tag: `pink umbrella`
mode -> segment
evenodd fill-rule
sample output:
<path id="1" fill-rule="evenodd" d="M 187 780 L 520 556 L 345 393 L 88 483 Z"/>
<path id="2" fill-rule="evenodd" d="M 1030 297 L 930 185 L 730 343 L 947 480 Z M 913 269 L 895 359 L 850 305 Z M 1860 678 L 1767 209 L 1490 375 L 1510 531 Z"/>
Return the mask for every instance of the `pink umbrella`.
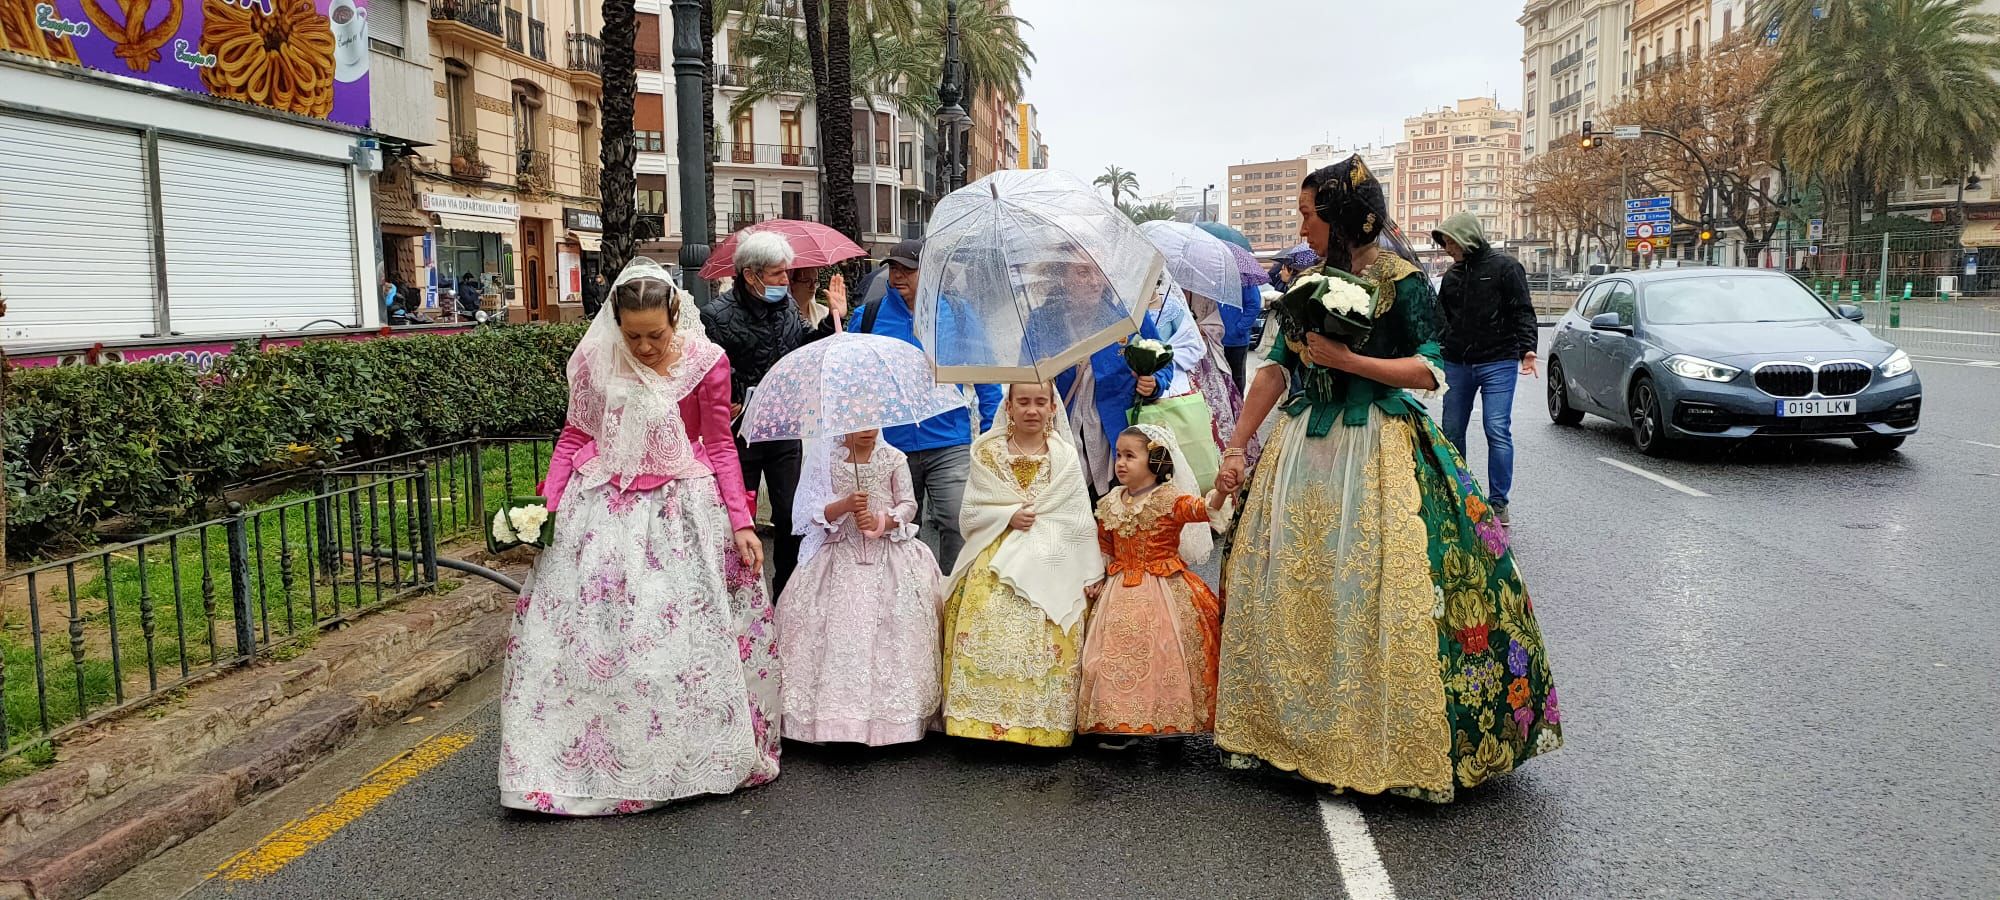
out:
<path id="1" fill-rule="evenodd" d="M 831 227 L 812 222 L 780 219 L 768 221 L 735 233 L 723 240 L 700 271 L 700 277 L 712 280 L 730 276 L 734 271 L 733 256 L 739 237 L 757 231 L 772 231 L 784 236 L 797 255 L 794 268 L 821 267 L 866 255 L 862 248 Z"/>

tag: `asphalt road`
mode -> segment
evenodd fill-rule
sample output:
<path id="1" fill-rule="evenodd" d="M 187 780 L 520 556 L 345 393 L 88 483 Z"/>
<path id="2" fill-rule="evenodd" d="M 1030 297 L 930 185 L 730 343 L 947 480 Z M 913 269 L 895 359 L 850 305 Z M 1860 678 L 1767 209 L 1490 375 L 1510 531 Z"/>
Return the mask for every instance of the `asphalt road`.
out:
<path id="1" fill-rule="evenodd" d="M 1605 422 L 1558 430 L 1542 412 L 1539 382 L 1526 382 L 1516 407 L 1519 454 L 1514 540 L 1562 685 L 1568 746 L 1446 808 L 1382 799 L 1330 800 L 1293 783 L 1220 770 L 1201 746 L 1184 756 L 1011 752 L 935 739 L 911 749 L 862 755 L 788 747 L 783 778 L 762 789 L 623 819 L 556 821 L 511 814 L 496 806 L 492 677 L 476 682 L 401 739 L 408 745 L 437 730 L 472 735 L 472 742 L 273 874 L 244 882 L 200 879 L 274 828 L 359 783 L 373 762 L 393 756 L 395 735 L 371 742 L 366 760 L 339 760 L 114 886 L 106 896 L 170 896 L 192 887 L 200 898 L 1158 896 L 1217 897 L 1992 897 L 2000 880 L 1999 671 L 1992 663 L 2000 502 L 2000 369 L 1924 363 L 1926 430 L 1894 458 L 1869 461 L 1834 443 L 1646 461 Z M 1323 824 L 1358 809 L 1385 881 L 1354 865 L 1355 834 L 1337 835 L 1338 859 Z M 1600 460 L 1622 461 L 1675 483 L 1653 481 Z"/>

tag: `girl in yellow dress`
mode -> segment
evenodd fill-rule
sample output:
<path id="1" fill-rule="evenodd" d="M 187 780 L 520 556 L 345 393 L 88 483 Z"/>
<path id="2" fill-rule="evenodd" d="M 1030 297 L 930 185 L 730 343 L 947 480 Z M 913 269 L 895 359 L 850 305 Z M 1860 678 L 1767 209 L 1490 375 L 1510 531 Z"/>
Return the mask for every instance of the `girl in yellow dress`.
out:
<path id="1" fill-rule="evenodd" d="M 992 429 L 974 442 L 960 525 L 968 550 L 949 579 L 943 615 L 942 718 L 947 735 L 1047 747 L 1066 747 L 1073 741 L 1085 586 L 1101 578 L 1105 570 L 1085 478 L 1062 406 L 1050 385 L 1013 385 Z"/>

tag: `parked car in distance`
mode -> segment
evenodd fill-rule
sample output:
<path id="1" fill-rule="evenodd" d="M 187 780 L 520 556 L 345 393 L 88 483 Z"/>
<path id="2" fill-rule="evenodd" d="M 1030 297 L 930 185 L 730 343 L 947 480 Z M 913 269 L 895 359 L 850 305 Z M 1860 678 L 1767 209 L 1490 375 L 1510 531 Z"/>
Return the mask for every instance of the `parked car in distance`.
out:
<path id="1" fill-rule="evenodd" d="M 1661 455 L 1682 442 L 1758 439 L 1848 438 L 1863 452 L 1891 452 L 1918 430 L 1923 388 L 1908 355 L 1861 326 L 1862 310 L 1846 304 L 1834 309 L 1792 277 L 1769 269 L 1681 268 L 1619 273 L 1594 280 L 1556 326 L 1548 356 L 1547 406 L 1555 423 L 1574 426 L 1590 413 L 1629 427 L 1636 448 L 1649 455 Z"/>

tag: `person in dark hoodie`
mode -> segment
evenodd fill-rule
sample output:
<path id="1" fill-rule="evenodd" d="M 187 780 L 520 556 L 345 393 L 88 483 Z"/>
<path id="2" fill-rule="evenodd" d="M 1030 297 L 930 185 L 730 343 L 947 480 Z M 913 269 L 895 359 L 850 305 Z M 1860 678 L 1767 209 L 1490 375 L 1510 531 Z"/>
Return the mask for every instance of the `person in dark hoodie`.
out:
<path id="1" fill-rule="evenodd" d="M 1443 277 L 1439 294 L 1444 325 L 1441 351 L 1449 389 L 1444 398 L 1443 431 L 1463 457 L 1474 398 L 1482 397 L 1483 427 L 1488 443 L 1488 490 L 1492 507 L 1503 524 L 1509 523 L 1508 506 L 1513 477 L 1514 450 L 1511 432 L 1511 411 L 1518 377 L 1537 375 L 1538 324 L 1524 270 L 1518 261 L 1491 248 L 1474 216 L 1463 212 L 1447 219 L 1432 236 L 1455 262 Z"/>

